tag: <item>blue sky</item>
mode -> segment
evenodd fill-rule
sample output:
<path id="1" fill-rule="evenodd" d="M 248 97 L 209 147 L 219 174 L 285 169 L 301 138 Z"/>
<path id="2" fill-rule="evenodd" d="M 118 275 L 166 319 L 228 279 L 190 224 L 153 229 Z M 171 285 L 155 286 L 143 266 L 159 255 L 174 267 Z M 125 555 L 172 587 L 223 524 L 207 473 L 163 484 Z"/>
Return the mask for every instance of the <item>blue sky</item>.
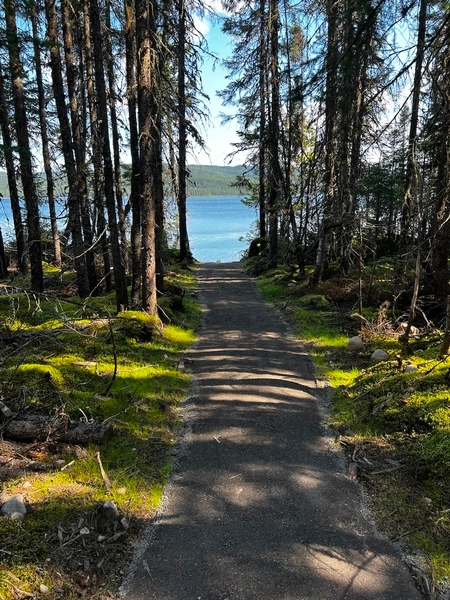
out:
<path id="1" fill-rule="evenodd" d="M 209 157 L 203 152 L 195 150 L 195 156 L 189 157 L 188 162 L 199 164 L 226 165 L 230 164 L 226 157 L 233 149 L 232 143 L 238 141 L 236 133 L 236 124 L 232 122 L 226 125 L 221 124 L 220 113 L 232 113 L 231 108 L 222 106 L 221 99 L 217 97 L 216 91 L 226 88 L 227 83 L 226 78 L 226 71 L 219 62 L 214 68 L 213 60 L 207 59 L 202 68 L 202 78 L 204 91 L 210 97 L 209 108 L 211 116 L 211 122 L 206 130 L 202 132 L 209 148 Z M 231 53 L 230 40 L 221 30 L 219 24 L 208 21 L 202 24 L 202 30 L 207 40 L 210 52 L 216 54 L 222 59 L 226 58 Z M 231 164 L 235 165 L 243 163 L 243 156 L 234 159 Z"/>

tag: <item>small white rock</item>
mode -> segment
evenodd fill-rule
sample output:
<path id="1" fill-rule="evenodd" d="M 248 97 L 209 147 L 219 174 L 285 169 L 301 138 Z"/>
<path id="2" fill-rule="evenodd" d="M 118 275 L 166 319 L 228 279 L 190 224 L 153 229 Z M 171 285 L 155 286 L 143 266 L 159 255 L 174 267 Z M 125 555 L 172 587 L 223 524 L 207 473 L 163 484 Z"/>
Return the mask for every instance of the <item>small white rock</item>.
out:
<path id="1" fill-rule="evenodd" d="M 84 527 L 80 529 L 80 535 L 85 536 L 90 535 L 90 531 L 89 528 L 85 527 Z"/>
<path id="2" fill-rule="evenodd" d="M 23 520 L 25 515 L 23 513 L 16 511 L 11 513 L 10 518 L 11 520 L 15 520 L 20 521 L 18 520 Z"/>
<path id="3" fill-rule="evenodd" d="M 49 593 L 49 588 L 44 584 L 40 584 L 39 589 L 40 593 L 44 595 L 45 595 Z"/>
<path id="4" fill-rule="evenodd" d="M 416 365 L 412 364 L 407 364 L 405 367 L 404 371 L 405 373 L 409 373 L 414 372 L 418 370 L 418 368 Z"/>

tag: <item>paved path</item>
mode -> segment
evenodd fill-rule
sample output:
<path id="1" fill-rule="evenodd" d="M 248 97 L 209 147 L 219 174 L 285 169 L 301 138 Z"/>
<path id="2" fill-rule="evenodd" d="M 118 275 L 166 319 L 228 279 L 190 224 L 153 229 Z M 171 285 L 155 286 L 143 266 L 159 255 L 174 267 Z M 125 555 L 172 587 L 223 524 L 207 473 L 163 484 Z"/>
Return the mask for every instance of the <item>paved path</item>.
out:
<path id="1" fill-rule="evenodd" d="M 310 360 L 292 338 L 279 316 L 258 294 L 253 283 L 242 271 L 238 263 L 222 264 L 202 264 L 198 275 L 201 300 L 205 307 L 205 322 L 198 342 L 190 355 L 196 386 L 195 417 L 190 443 L 169 487 L 164 504 L 145 551 L 139 558 L 135 574 L 124 587 L 126 600 L 416 600 L 420 598 L 407 569 L 388 543 L 380 538 L 363 516 L 358 486 L 344 476 L 342 464 L 336 457 L 322 430 L 317 400 L 322 393 L 316 384 Z"/>

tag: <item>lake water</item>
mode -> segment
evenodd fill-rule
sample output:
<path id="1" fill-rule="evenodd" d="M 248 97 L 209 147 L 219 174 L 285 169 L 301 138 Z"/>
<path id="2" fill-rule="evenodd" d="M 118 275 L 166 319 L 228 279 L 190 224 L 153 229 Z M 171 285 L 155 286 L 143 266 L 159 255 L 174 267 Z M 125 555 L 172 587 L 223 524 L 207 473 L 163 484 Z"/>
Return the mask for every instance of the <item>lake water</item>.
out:
<path id="1" fill-rule="evenodd" d="M 256 210 L 243 204 L 240 197 L 230 196 L 220 197 L 190 197 L 187 202 L 188 214 L 188 232 L 191 250 L 195 259 L 201 262 L 229 262 L 238 261 L 248 246 L 248 239 L 254 229 L 257 216 Z M 14 239 L 14 232 L 9 199 L 2 198 L 0 204 L 0 224 L 5 242 Z M 43 222 L 48 226 L 48 220 L 44 219 L 48 212 L 47 206 L 42 206 Z"/>
<path id="2" fill-rule="evenodd" d="M 247 248 L 249 244 L 248 239 L 254 227 L 257 215 L 255 209 L 249 207 L 242 203 L 241 198 L 237 197 L 224 196 L 222 197 L 190 197 L 187 202 L 188 214 L 188 232 L 191 251 L 196 260 L 203 262 L 231 262 L 240 260 L 242 254 Z"/>

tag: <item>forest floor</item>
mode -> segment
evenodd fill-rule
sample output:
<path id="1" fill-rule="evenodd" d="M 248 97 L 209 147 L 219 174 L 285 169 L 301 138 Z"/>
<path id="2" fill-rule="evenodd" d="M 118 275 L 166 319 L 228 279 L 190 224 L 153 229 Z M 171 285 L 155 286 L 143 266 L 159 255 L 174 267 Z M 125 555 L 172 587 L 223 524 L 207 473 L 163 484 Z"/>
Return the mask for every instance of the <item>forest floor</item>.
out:
<path id="1" fill-rule="evenodd" d="M 24 500 L 29 513 L 22 522 L 0 518 L 0 599 L 5 600 L 45 596 L 51 600 L 83 598 L 104 600 L 114 597 L 142 540 L 142 532 L 155 516 L 174 457 L 178 456 L 178 428 L 182 421 L 181 407 L 190 387 L 183 354 L 191 346 L 200 317 L 194 273 L 172 266 L 168 273 L 168 294 L 159 300 L 169 321 L 160 325 L 133 311 L 114 318 L 114 297 L 92 299 L 87 305 L 76 302 L 70 282 L 60 281 L 60 289 L 40 298 L 26 292 L 26 282 L 5 283 L 0 298 L 2 341 L 0 349 L 0 399 L 17 414 L 66 415 L 76 422 L 111 424 L 111 434 L 99 445 L 73 444 L 49 437 L 42 440 L 11 441 L 3 434 L 0 446 L 0 477 L 3 501 L 18 493 Z M 410 341 L 410 353 L 403 357 L 398 326 L 405 312 L 395 307 L 386 308 L 385 297 L 392 297 L 390 272 L 375 273 L 376 296 L 364 315 L 364 325 L 353 317 L 358 280 L 332 278 L 313 290 L 291 269 L 279 268 L 258 278 L 258 286 L 291 327 L 300 344 L 314 360 L 318 378 L 329 381 L 333 390 L 327 409 L 327 425 L 335 437 L 335 451 L 346 459 L 343 475 L 347 481 L 358 480 L 364 487 L 379 529 L 405 552 L 424 597 L 448 600 L 450 575 L 450 492 L 447 485 L 450 475 L 450 405 L 448 401 L 448 363 L 439 354 L 442 330 L 419 323 L 420 331 Z M 347 339 L 358 332 L 365 339 L 365 352 L 356 356 L 346 350 Z M 388 360 L 374 364 L 369 357 L 378 346 L 388 351 Z M 101 508 L 110 501 L 118 509 L 111 518 Z M 406 376 L 404 367 L 411 362 L 418 370 Z M 224 444 L 214 439 L 213 448 L 221 450 Z M 245 325 L 252 316 L 252 310 L 245 310 Z M 271 431 L 271 414 L 263 425 Z M 0 421 L 2 433 L 7 421 Z"/>

